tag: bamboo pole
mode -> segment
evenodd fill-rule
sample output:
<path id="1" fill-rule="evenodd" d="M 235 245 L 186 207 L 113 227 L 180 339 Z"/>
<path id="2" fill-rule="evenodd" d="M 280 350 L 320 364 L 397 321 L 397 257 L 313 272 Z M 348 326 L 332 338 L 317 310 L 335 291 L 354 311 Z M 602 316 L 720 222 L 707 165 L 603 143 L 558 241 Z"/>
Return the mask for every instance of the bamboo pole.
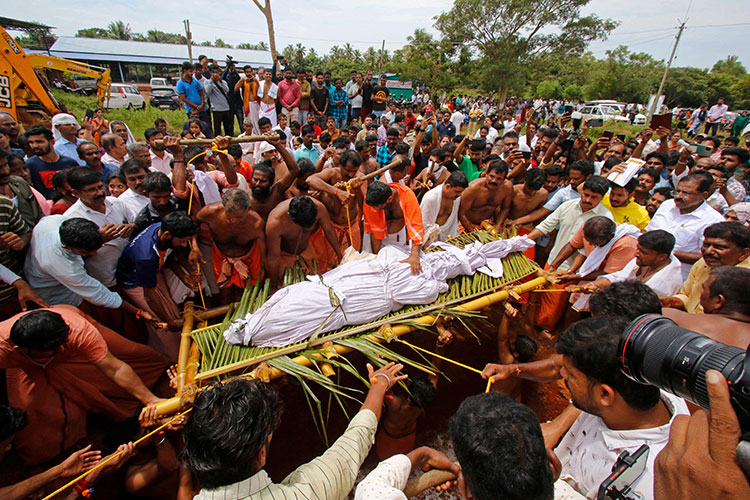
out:
<path id="1" fill-rule="evenodd" d="M 197 320 L 201 322 L 206 322 L 207 320 L 226 315 L 229 309 L 230 305 L 226 305 L 218 307 L 209 309 L 201 312 L 199 311 L 194 312 L 194 315 Z"/>
<path id="2" fill-rule="evenodd" d="M 470 301 L 455 308 L 460 311 L 475 311 L 505 300 L 509 297 L 511 290 L 519 295 L 530 291 L 537 287 L 547 283 L 547 278 L 540 276 L 529 281 L 508 289 L 502 290 Z M 180 409 L 180 397 L 175 397 L 157 404 L 157 414 L 162 415 L 168 415 Z M 396 337 L 407 334 L 414 330 L 415 326 L 401 324 L 392 326 L 392 336 Z M 430 314 L 412 320 L 421 325 L 432 326 L 440 317 Z M 269 380 L 286 376 L 285 372 L 273 367 L 268 367 L 264 374 Z M 293 358 L 294 362 L 302 366 L 310 367 L 314 361 L 309 358 L 301 355 Z M 332 350 L 339 355 L 351 352 L 352 348 L 338 344 L 334 344 Z M 197 382 L 216 376 L 209 371 L 196 376 Z M 388 340 L 371 334 L 366 336 L 371 341 L 382 343 Z M 257 378 L 256 370 L 240 376 L 252 378 Z"/>
<path id="3" fill-rule="evenodd" d="M 456 479 L 456 475 L 447 470 L 434 469 L 408 481 L 404 489 L 404 494 L 408 499 L 428 489 Z"/>
<path id="4" fill-rule="evenodd" d="M 186 383 L 188 361 L 192 342 L 191 333 L 193 329 L 194 321 L 194 303 L 191 301 L 187 301 L 184 306 L 183 315 L 183 325 L 180 342 L 178 360 L 177 396 L 181 395 Z"/>
<path id="5" fill-rule="evenodd" d="M 372 178 L 376 177 L 391 169 L 400 165 L 404 162 L 400 160 L 397 160 L 390 163 L 389 164 L 361 177 L 357 178 L 363 180 L 368 180 Z"/>
<path id="6" fill-rule="evenodd" d="M 235 137 L 229 137 L 230 144 L 257 142 L 269 140 L 279 140 L 280 136 L 277 134 L 272 134 L 268 135 L 247 136 Z M 194 145 L 209 146 L 213 144 L 214 140 L 206 138 L 204 139 L 180 139 L 178 144 L 182 146 L 190 146 Z M 164 146 L 164 141 L 160 139 L 154 141 L 156 146 Z"/>

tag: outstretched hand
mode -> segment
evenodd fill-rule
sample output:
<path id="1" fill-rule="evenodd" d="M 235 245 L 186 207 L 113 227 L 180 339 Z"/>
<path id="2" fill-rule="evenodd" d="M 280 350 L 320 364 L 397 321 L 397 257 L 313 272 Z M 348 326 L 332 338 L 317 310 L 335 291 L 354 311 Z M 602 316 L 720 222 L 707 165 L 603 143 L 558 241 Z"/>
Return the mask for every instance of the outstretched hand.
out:
<path id="1" fill-rule="evenodd" d="M 386 384 L 386 391 L 393 387 L 396 383 L 409 377 L 406 375 L 397 375 L 404 367 L 404 365 L 399 363 L 390 362 L 378 370 L 374 370 L 373 366 L 369 363 L 367 363 L 368 377 L 373 387 L 377 384 Z"/>
<path id="2" fill-rule="evenodd" d="M 64 461 L 59 466 L 60 477 L 74 477 L 89 470 L 99 463 L 101 459 L 101 452 L 98 450 L 91 450 L 92 445 L 89 445 L 84 448 L 73 453 Z"/>

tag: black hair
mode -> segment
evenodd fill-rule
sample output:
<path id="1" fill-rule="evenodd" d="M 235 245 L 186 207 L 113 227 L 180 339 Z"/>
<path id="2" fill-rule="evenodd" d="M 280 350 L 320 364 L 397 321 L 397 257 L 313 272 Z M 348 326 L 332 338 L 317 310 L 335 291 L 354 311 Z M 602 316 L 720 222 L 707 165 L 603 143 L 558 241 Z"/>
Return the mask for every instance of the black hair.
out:
<path id="1" fill-rule="evenodd" d="M 258 120 L 258 126 L 259 128 L 262 126 L 266 125 L 270 125 L 272 124 L 270 119 L 267 117 L 260 117 Z"/>
<path id="2" fill-rule="evenodd" d="M 354 143 L 355 147 L 355 151 L 360 152 L 364 150 L 365 148 L 369 147 L 369 144 L 367 140 L 358 140 Z"/>
<path id="3" fill-rule="evenodd" d="M 605 317 L 592 317 L 574 323 L 560 335 L 557 345 L 557 352 L 565 357 L 592 382 L 608 385 L 618 393 L 629 406 L 640 411 L 646 411 L 657 405 L 660 400 L 660 391 L 657 387 L 638 383 L 628 378 L 620 369 L 621 363 L 618 353 L 618 346 L 621 334 L 629 324 L 629 318 L 609 315 Z"/>
<path id="4" fill-rule="evenodd" d="M 592 294 L 589 303 L 590 312 L 596 316 L 622 316 L 631 320 L 643 314 L 661 314 L 661 301 L 655 291 L 643 282 L 636 280 L 627 280 L 625 281 L 617 282 Z"/>
<path id="5" fill-rule="evenodd" d="M 326 132 L 322 132 L 319 137 L 319 141 L 321 142 L 325 142 L 327 143 L 331 141 L 331 137 L 330 133 Z"/>
<path id="6" fill-rule="evenodd" d="M 721 294 L 725 300 L 724 309 L 728 312 L 734 312 L 746 315 L 750 315 L 750 295 L 746 290 L 748 283 L 750 283 L 750 269 L 733 266 L 722 266 L 712 271 L 710 275 L 716 278 L 709 286 L 710 297 L 714 297 Z"/>
<path id="7" fill-rule="evenodd" d="M 511 130 L 507 132 L 502 136 L 503 141 L 504 139 L 511 137 L 509 138 L 514 138 L 519 139 L 519 135 L 515 130 Z"/>
<path id="8" fill-rule="evenodd" d="M 732 143 L 736 145 L 739 144 L 740 140 L 740 138 L 735 136 L 727 136 L 724 141 L 727 143 Z"/>
<path id="9" fill-rule="evenodd" d="M 168 176 L 161 172 L 149 172 L 146 176 L 143 182 L 143 187 L 147 193 L 158 192 L 171 192 L 172 185 Z"/>
<path id="10" fill-rule="evenodd" d="M 166 124 L 166 120 L 163 118 L 159 117 L 154 120 L 154 125 L 157 126 L 163 123 Z"/>
<path id="11" fill-rule="evenodd" d="M 408 155 L 409 151 L 409 145 L 403 142 L 398 142 L 395 146 L 395 151 L 397 155 L 404 155 L 404 156 Z"/>
<path id="12" fill-rule="evenodd" d="M 516 360 L 519 363 L 531 362 L 538 352 L 538 345 L 534 340 L 527 336 L 519 335 L 514 344 L 513 349 L 518 356 Z"/>
<path id="13" fill-rule="evenodd" d="M 269 435 L 278 427 L 282 411 L 281 402 L 275 390 L 268 384 L 261 381 L 236 378 L 224 383 L 218 383 L 198 394 L 183 431 L 184 447 L 182 461 L 187 470 L 191 472 L 203 488 L 212 489 L 242 481 L 259 471 L 255 457 L 268 442 Z"/>
<path id="14" fill-rule="evenodd" d="M 188 61 L 183 61 L 182 66 L 182 70 L 183 72 L 187 70 L 194 69 L 194 65 Z"/>
<path id="15" fill-rule="evenodd" d="M 76 152 L 81 160 L 83 157 L 83 153 L 85 148 L 91 146 L 92 146 L 97 149 L 98 152 L 99 148 L 96 144 L 95 144 L 89 141 L 83 141 L 79 143 L 78 143 L 76 147 Z"/>
<path id="16" fill-rule="evenodd" d="M 367 190 L 365 202 L 372 207 L 384 204 L 392 194 L 392 188 L 383 182 L 375 181 L 370 184 Z"/>
<path id="17" fill-rule="evenodd" d="M 108 174 L 105 180 L 105 185 L 109 184 L 113 179 L 115 179 L 119 180 L 122 184 L 126 184 L 126 182 L 121 172 L 118 170 L 119 171 L 115 171 Z"/>
<path id="18" fill-rule="evenodd" d="M 301 135 L 312 134 L 314 135 L 315 131 L 314 127 L 313 126 L 309 124 L 305 124 L 301 129 Z"/>
<path id="19" fill-rule="evenodd" d="M 725 221 L 716 223 L 706 227 L 703 232 L 703 238 L 718 238 L 726 240 L 732 243 L 741 249 L 745 249 L 750 248 L 750 229 L 741 223 L 734 221 Z"/>
<path id="20" fill-rule="evenodd" d="M 621 186 L 613 181 L 610 181 L 610 189 L 615 189 L 620 188 L 624 189 L 629 195 L 633 193 L 638 185 L 637 176 L 633 176 L 625 185 L 626 186 Z"/>
<path id="21" fill-rule="evenodd" d="M 241 158 L 242 154 L 242 149 L 240 145 L 238 144 L 231 144 L 228 148 L 228 152 L 233 158 L 238 159 L 236 158 Z"/>
<path id="22" fill-rule="evenodd" d="M 593 175 L 595 171 L 595 167 L 593 163 L 588 161 L 582 160 L 577 160 L 571 164 L 568 168 L 568 170 L 575 170 L 580 172 L 586 177 Z"/>
<path id="23" fill-rule="evenodd" d="M 750 158 L 750 151 L 744 148 L 738 147 L 730 147 L 722 150 L 722 155 L 737 156 L 741 164 L 746 163 Z"/>
<path id="24" fill-rule="evenodd" d="M 430 151 L 429 156 L 433 156 L 437 158 L 440 162 L 444 161 L 446 157 L 446 154 L 444 150 L 440 148 L 435 148 Z"/>
<path id="25" fill-rule="evenodd" d="M 549 167 L 545 169 L 546 175 L 547 177 L 552 176 L 561 176 L 565 173 L 564 169 L 561 166 L 554 164 Z"/>
<path id="26" fill-rule="evenodd" d="M 51 180 L 54 188 L 59 192 L 61 188 L 63 188 L 65 183 L 67 180 L 67 176 L 70 170 L 62 170 L 54 173 Z"/>
<path id="27" fill-rule="evenodd" d="M 638 174 L 638 176 L 645 174 L 649 176 L 653 179 L 655 183 L 659 181 L 660 177 L 660 176 L 659 172 L 655 169 L 651 168 L 642 168 Z"/>
<path id="28" fill-rule="evenodd" d="M 362 164 L 362 160 L 360 155 L 355 151 L 351 150 L 347 150 L 339 156 L 339 162 L 342 166 L 346 166 L 349 163 L 354 166 L 358 167 Z"/>
<path id="29" fill-rule="evenodd" d="M 144 162 L 135 158 L 131 158 L 122 163 L 120 170 L 123 175 L 135 174 L 141 171 L 149 172 L 148 168 Z"/>
<path id="30" fill-rule="evenodd" d="M 54 137 L 52 131 L 46 127 L 42 125 L 33 125 L 27 129 L 24 135 L 28 140 L 31 136 L 42 135 L 47 141 L 51 141 Z"/>
<path id="31" fill-rule="evenodd" d="M 4 405 L 0 405 L 0 442 L 6 440 L 24 428 L 27 422 L 25 412 L 20 409 Z"/>
<path id="32" fill-rule="evenodd" d="M 715 181 L 712 175 L 707 171 L 707 170 L 700 169 L 694 170 L 689 174 L 681 179 L 678 184 L 685 182 L 696 182 L 698 185 L 698 192 L 709 192 Z"/>
<path id="33" fill-rule="evenodd" d="M 474 152 L 479 152 L 484 151 L 484 150 L 486 146 L 486 141 L 480 139 L 478 140 L 474 140 L 472 141 L 469 149 Z"/>
<path id="34" fill-rule="evenodd" d="M 612 219 L 602 216 L 594 216 L 587 220 L 586 221 L 583 226 L 583 233 L 585 238 L 590 242 L 609 242 L 614 237 L 617 225 Z"/>
<path id="35" fill-rule="evenodd" d="M 718 137 L 712 136 L 705 136 L 702 142 L 706 141 L 710 141 L 713 143 L 713 147 L 715 148 L 719 146 L 721 142 L 721 141 Z"/>
<path id="36" fill-rule="evenodd" d="M 101 182 L 101 175 L 89 167 L 75 167 L 69 170 L 67 174 L 66 179 L 71 188 L 79 191 L 87 186 Z"/>
<path id="37" fill-rule="evenodd" d="M 61 315 L 50 310 L 41 309 L 26 313 L 13 323 L 10 330 L 9 339 L 17 346 L 32 350 L 43 351 L 52 350 L 62 345 L 68 340 L 70 328 Z"/>
<path id="38" fill-rule="evenodd" d="M 307 196 L 297 196 L 290 201 L 288 211 L 290 217 L 294 223 L 304 228 L 309 228 L 313 226 L 317 220 L 318 212 L 317 206 L 311 198 Z"/>
<path id="39" fill-rule="evenodd" d="M 349 147 L 350 143 L 351 142 L 347 139 L 349 138 L 341 137 L 337 137 L 337 138 L 333 140 L 332 145 L 334 148 L 341 149 L 345 149 Z"/>
<path id="40" fill-rule="evenodd" d="M 204 152 L 204 150 L 202 147 L 196 145 L 192 146 L 188 146 L 183 149 L 183 156 L 186 163 L 190 161 L 193 165 L 198 164 L 203 164 L 205 161 L 205 156 L 200 154 Z"/>
<path id="41" fill-rule="evenodd" d="M 389 127 L 386 132 L 386 136 L 389 136 L 394 137 L 392 136 L 398 137 L 399 135 L 399 130 L 395 127 Z"/>
<path id="42" fill-rule="evenodd" d="M 719 163 L 717 163 L 710 166 L 705 169 L 707 171 L 714 170 L 720 172 L 721 176 L 725 179 L 728 179 L 731 175 L 728 169 L 723 165 Z"/>
<path id="43" fill-rule="evenodd" d="M 456 170 L 450 174 L 447 180 L 446 178 L 445 184 L 454 187 L 458 187 L 467 188 L 469 184 L 465 173 L 459 170 Z"/>
<path id="44" fill-rule="evenodd" d="M 171 213 L 164 217 L 162 221 L 161 230 L 165 232 L 168 231 L 173 237 L 180 238 L 184 238 L 192 236 L 197 233 L 198 226 L 186 212 L 178 210 Z"/>
<path id="45" fill-rule="evenodd" d="M 407 385 L 408 390 L 407 394 L 411 405 L 423 409 L 427 408 L 433 403 L 436 396 L 436 391 L 434 385 L 425 375 L 421 373 L 409 378 L 409 381 Z"/>
<path id="46" fill-rule="evenodd" d="M 554 479 L 547 454 L 540 425 L 534 412 L 522 404 L 502 394 L 492 392 L 468 397 L 461 404 L 451 420 L 450 428 L 453 446 L 469 490 L 475 500 L 552 500 L 554 496 Z"/>
<path id="47" fill-rule="evenodd" d="M 666 166 L 669 160 L 669 156 L 666 152 L 660 151 L 654 151 L 645 156 L 645 160 L 647 161 L 652 158 L 656 158 L 660 160 L 662 164 Z"/>
<path id="48" fill-rule="evenodd" d="M 605 178 L 601 176 L 597 175 L 592 175 L 586 179 L 583 185 L 583 189 L 591 191 L 597 194 L 604 195 L 608 192 L 610 186 L 609 181 Z"/>
<path id="49" fill-rule="evenodd" d="M 659 194 L 665 197 L 665 199 L 672 199 L 673 197 L 672 192 L 672 188 L 664 186 L 665 187 L 661 187 L 654 189 L 653 194 Z"/>
<path id="50" fill-rule="evenodd" d="M 490 162 L 487 170 L 487 174 L 494 172 L 501 174 L 507 175 L 509 169 L 508 165 L 505 161 L 500 159 L 497 159 Z"/>
<path id="51" fill-rule="evenodd" d="M 559 133 L 559 131 L 555 129 L 549 128 L 544 128 L 542 133 L 543 137 L 546 137 L 550 139 L 554 140 L 558 137 Z"/>
<path id="52" fill-rule="evenodd" d="M 675 242 L 675 237 L 670 233 L 664 230 L 653 230 L 642 234 L 638 239 L 638 244 L 647 249 L 663 254 L 670 255 L 674 248 Z"/>
<path id="53" fill-rule="evenodd" d="M 153 128 L 147 128 L 144 132 L 144 137 L 147 141 L 151 139 L 153 137 L 160 134 L 162 135 L 165 133 L 161 130 L 156 128 L 151 127 Z"/>
<path id="54" fill-rule="evenodd" d="M 269 180 L 272 185 L 275 180 L 275 171 L 271 165 L 271 161 L 267 159 L 259 162 L 254 165 L 252 170 L 253 172 L 258 171 L 264 173 L 269 176 Z"/>
<path id="55" fill-rule="evenodd" d="M 312 161 L 307 158 L 300 158 L 297 162 L 299 170 L 297 177 L 302 177 L 307 174 L 311 174 L 316 172 L 315 166 Z"/>
<path id="56" fill-rule="evenodd" d="M 608 171 L 615 167 L 617 165 L 624 162 L 625 161 L 621 158 L 616 156 L 612 156 L 608 158 L 607 158 L 602 165 L 602 171 Z"/>
<path id="57" fill-rule="evenodd" d="M 547 176 L 547 172 L 541 169 L 537 168 L 528 169 L 525 173 L 525 183 L 528 188 L 535 191 L 541 189 L 546 181 Z"/>

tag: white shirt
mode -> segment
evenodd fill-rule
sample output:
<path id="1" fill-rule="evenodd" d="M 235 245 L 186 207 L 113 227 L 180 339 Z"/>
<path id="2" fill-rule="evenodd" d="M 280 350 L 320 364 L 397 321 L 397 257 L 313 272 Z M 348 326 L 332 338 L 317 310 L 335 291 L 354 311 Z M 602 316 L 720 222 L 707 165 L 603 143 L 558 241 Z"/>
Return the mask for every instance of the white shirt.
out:
<path id="1" fill-rule="evenodd" d="M 117 238 L 107 242 L 99 249 L 95 255 L 85 259 L 87 269 L 90 275 L 108 287 L 115 285 L 116 281 L 114 274 L 120 255 L 129 242 L 126 238 Z M 79 198 L 64 214 L 65 219 L 80 217 L 92 221 L 100 228 L 107 224 L 129 224 L 127 208 L 117 198 L 110 196 L 105 199 L 105 214 L 85 206 Z"/>
<path id="2" fill-rule="evenodd" d="M 24 271 L 29 283 L 49 305 L 67 304 L 77 307 L 85 300 L 93 304 L 109 308 L 119 308 L 123 301 L 118 294 L 107 289 L 101 282 L 89 275 L 86 271 L 82 257 L 63 247 L 59 235 L 59 229 L 63 222 L 68 219 L 67 215 L 52 215 L 41 219 L 34 229 L 24 267 Z"/>
<path id="3" fill-rule="evenodd" d="M 106 164 L 115 166 L 119 168 L 122 164 L 124 161 L 128 159 L 128 158 L 127 154 L 124 158 L 123 161 L 118 160 L 113 157 L 108 153 L 104 153 L 101 158 L 102 162 Z"/>
<path id="4" fill-rule="evenodd" d="M 554 451 L 561 462 L 562 468 L 560 479 L 566 481 L 580 493 L 590 499 L 596 499 L 600 484 L 606 479 L 618 457 L 623 451 L 634 452 L 644 443 L 650 447 L 646 468 L 642 476 L 633 484 L 634 498 L 641 500 L 653 500 L 654 462 L 658 454 L 668 442 L 670 427 L 676 415 L 689 415 L 688 407 L 682 399 L 662 391 L 661 397 L 672 415 L 669 423 L 659 427 L 644 429 L 617 431 L 609 429 L 601 418 L 584 412 L 580 414 Z"/>
<path id="5" fill-rule="evenodd" d="M 710 205 L 714 209 L 719 212 L 723 214 L 729 207 L 729 206 L 726 200 L 717 188 L 706 200 L 706 203 Z"/>
<path id="6" fill-rule="evenodd" d="M 613 220 L 610 210 L 605 207 L 601 203 L 587 212 L 583 212 L 580 206 L 580 200 L 576 199 L 567 201 L 561 205 L 544 219 L 540 224 L 535 227 L 545 235 L 547 235 L 557 228 L 558 232 L 554 245 L 548 257 L 549 262 L 553 261 L 566 243 L 568 243 L 587 220 L 595 216 L 603 216 Z M 560 264 L 559 269 L 564 270 L 569 269 L 575 259 L 576 253 L 574 252 L 568 259 Z"/>
<path id="7" fill-rule="evenodd" d="M 681 287 L 683 282 L 681 275 L 681 262 L 671 254 L 669 263 L 663 268 L 651 276 L 644 282 L 660 296 L 667 296 L 671 297 L 677 293 Z M 600 277 L 606 279 L 612 283 L 633 279 L 637 279 L 636 275 L 639 269 L 636 263 L 636 259 L 634 258 L 627 263 L 623 269 Z"/>
<path id="8" fill-rule="evenodd" d="M 661 229 L 671 233 L 676 239 L 674 251 L 693 253 L 700 253 L 703 240 L 703 231 L 706 227 L 715 223 L 724 221 L 722 215 L 705 202 L 690 213 L 682 214 L 675 204 L 674 200 L 670 199 L 663 202 L 646 228 L 646 231 Z M 681 263 L 682 279 L 685 280 L 689 274 L 692 263 Z"/>
<path id="9" fill-rule="evenodd" d="M 508 121 L 503 121 L 504 128 L 504 132 L 506 133 L 514 128 L 517 123 L 516 119 L 512 119 Z"/>
<path id="10" fill-rule="evenodd" d="M 128 189 L 120 195 L 117 199 L 123 204 L 127 211 L 128 222 L 133 223 L 135 219 L 142 209 L 149 203 L 150 199 L 146 196 L 140 194 L 130 189 Z"/>
<path id="11" fill-rule="evenodd" d="M 713 123 L 717 122 L 725 115 L 728 110 L 728 106 L 725 104 L 716 104 L 710 108 L 707 115 L 707 123 Z"/>
<path id="12" fill-rule="evenodd" d="M 426 231 L 429 225 L 438 224 L 436 222 L 440 209 L 443 191 L 443 185 L 441 184 L 428 191 L 423 197 L 420 206 L 424 226 Z M 454 200 L 450 215 L 443 225 L 439 226 L 440 230 L 440 241 L 445 241 L 450 237 L 459 235 L 459 224 L 458 215 L 460 204 L 460 196 Z"/>
<path id="13" fill-rule="evenodd" d="M 460 130 L 460 128 L 464 121 L 464 115 L 463 113 L 459 111 L 454 111 L 456 112 L 453 112 L 450 119 L 451 123 L 455 126 L 456 130 L 457 135 L 458 134 Z"/>
<path id="14" fill-rule="evenodd" d="M 164 173 L 166 175 L 171 175 L 171 168 L 170 163 L 174 156 L 168 151 L 163 151 L 163 158 L 159 158 L 153 151 L 150 151 L 151 161 L 151 165 L 150 170 Z"/>

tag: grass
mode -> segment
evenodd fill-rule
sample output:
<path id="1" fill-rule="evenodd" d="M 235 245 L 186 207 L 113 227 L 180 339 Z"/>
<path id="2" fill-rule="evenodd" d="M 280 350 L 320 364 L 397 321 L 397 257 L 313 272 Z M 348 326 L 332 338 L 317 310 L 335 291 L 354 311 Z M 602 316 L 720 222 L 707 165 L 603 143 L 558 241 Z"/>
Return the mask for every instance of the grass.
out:
<path id="1" fill-rule="evenodd" d="M 120 120 L 126 123 L 129 127 L 136 140 L 144 142 L 144 131 L 148 128 L 153 127 L 155 119 L 161 117 L 167 121 L 169 131 L 178 135 L 182 128 L 182 124 L 186 121 L 186 114 L 180 109 L 174 111 L 154 108 L 150 106 L 147 96 L 143 96 L 146 100 L 146 110 L 104 109 L 104 115 L 107 120 Z M 80 120 L 84 117 L 87 109 L 96 109 L 97 105 L 95 96 L 77 96 L 54 88 L 52 92 L 60 104 Z"/>

